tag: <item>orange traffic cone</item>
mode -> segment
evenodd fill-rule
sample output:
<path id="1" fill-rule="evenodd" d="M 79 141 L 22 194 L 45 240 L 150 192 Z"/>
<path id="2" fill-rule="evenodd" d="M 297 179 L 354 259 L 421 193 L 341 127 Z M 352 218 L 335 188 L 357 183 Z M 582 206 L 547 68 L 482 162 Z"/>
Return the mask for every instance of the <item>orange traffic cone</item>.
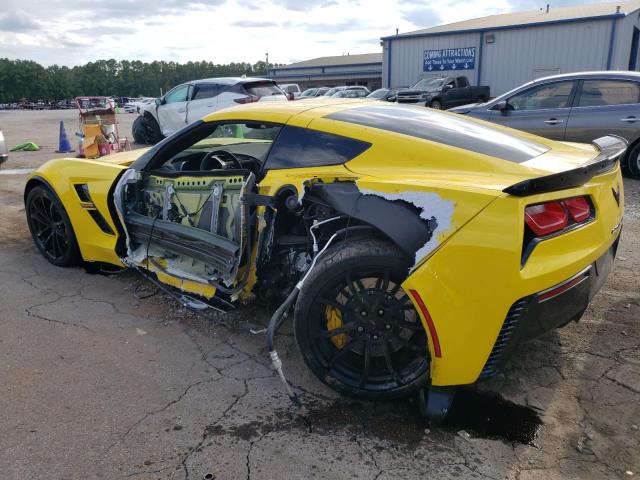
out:
<path id="1" fill-rule="evenodd" d="M 65 130 L 63 121 L 60 121 L 59 142 L 59 148 L 55 151 L 58 153 L 65 153 L 74 152 L 74 150 L 72 149 Z"/>

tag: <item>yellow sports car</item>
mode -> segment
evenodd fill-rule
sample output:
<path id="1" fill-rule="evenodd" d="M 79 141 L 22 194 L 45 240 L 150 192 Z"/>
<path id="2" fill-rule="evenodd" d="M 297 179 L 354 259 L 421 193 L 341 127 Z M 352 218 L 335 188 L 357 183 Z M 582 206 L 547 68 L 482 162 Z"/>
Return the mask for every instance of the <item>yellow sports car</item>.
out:
<path id="1" fill-rule="evenodd" d="M 279 305 L 267 333 L 273 364 L 284 379 L 272 337 L 292 307 L 296 338 L 303 359 L 320 380 L 342 393 L 365 398 L 396 398 L 429 386 L 428 411 L 448 397 L 449 387 L 469 383 L 496 373 L 522 341 L 579 319 L 610 270 L 621 230 L 623 197 L 619 159 L 626 147 L 624 140 L 609 135 L 587 145 L 556 142 L 457 115 L 419 107 L 363 101 L 321 99 L 304 102 L 250 104 L 217 112 L 188 126 L 151 148 L 113 155 L 97 160 L 62 158 L 48 162 L 31 175 L 24 190 L 28 223 L 37 248 L 53 265 L 109 265 L 135 269 L 172 291 L 181 302 L 193 309 L 218 308 L 255 299 Z"/>

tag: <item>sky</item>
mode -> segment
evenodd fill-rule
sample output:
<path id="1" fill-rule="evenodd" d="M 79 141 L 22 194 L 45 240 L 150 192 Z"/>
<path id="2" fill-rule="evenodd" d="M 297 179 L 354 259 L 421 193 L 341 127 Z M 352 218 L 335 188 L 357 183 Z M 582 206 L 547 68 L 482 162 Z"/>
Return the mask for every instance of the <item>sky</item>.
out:
<path id="1" fill-rule="evenodd" d="M 206 60 L 216 63 L 245 62 L 254 63 L 264 59 L 267 52 L 271 63 L 285 64 L 323 56 L 365 53 L 380 51 L 380 37 L 394 34 L 396 28 L 403 32 L 487 15 L 544 8 L 548 2 L 553 7 L 594 3 L 589 0 L 536 1 L 532 0 L 500 0 L 484 1 L 464 0 L 414 1 L 400 0 L 162 0 L 157 2 L 148 0 L 0 0 L 0 53 L 0 57 L 34 60 L 46 66 L 54 64 L 72 66 L 98 59 L 163 60 L 180 62 Z"/>

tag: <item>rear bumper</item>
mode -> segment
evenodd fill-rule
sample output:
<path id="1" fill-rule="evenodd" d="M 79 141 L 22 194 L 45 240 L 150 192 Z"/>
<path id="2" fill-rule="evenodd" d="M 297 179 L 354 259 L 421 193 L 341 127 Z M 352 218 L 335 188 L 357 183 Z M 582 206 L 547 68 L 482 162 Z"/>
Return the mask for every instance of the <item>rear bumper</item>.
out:
<path id="1" fill-rule="evenodd" d="M 488 378 L 502 369 L 522 343 L 540 336 L 554 329 L 562 327 L 572 321 L 577 321 L 581 318 L 589 303 L 602 286 L 610 271 L 616 254 L 619 236 L 610 248 L 593 263 L 575 275 L 549 288 L 520 299 L 511 306 L 489 357 L 479 377 Z"/>
<path id="2" fill-rule="evenodd" d="M 1 165 L 8 160 L 8 154 L 0 154 L 0 165 Z"/>

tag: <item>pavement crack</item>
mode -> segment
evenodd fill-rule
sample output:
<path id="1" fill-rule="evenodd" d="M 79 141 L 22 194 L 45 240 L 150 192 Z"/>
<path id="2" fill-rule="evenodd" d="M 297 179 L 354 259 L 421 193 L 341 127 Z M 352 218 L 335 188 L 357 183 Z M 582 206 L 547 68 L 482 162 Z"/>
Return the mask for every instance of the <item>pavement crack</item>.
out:
<path id="1" fill-rule="evenodd" d="M 25 312 L 29 317 L 52 323 L 79 328 L 86 330 L 90 332 L 94 332 L 90 328 L 85 325 L 81 324 L 57 319 L 48 317 L 44 315 L 33 312 L 33 309 L 43 307 L 54 304 L 62 299 L 75 297 L 77 295 L 62 295 L 56 294 L 57 296 L 52 300 L 45 302 L 37 304 L 32 305 L 26 308 Z"/>
<path id="2" fill-rule="evenodd" d="M 188 385 L 178 397 L 170 401 L 161 407 L 150 411 L 146 413 L 129 427 L 124 433 L 119 436 L 118 440 L 109 445 L 105 451 L 105 454 L 109 452 L 112 448 L 122 441 L 136 428 L 144 422 L 150 417 L 166 410 L 172 406 L 180 402 L 188 393 L 192 388 L 205 383 L 209 383 L 216 380 L 210 380 L 208 381 L 198 381 Z"/>

